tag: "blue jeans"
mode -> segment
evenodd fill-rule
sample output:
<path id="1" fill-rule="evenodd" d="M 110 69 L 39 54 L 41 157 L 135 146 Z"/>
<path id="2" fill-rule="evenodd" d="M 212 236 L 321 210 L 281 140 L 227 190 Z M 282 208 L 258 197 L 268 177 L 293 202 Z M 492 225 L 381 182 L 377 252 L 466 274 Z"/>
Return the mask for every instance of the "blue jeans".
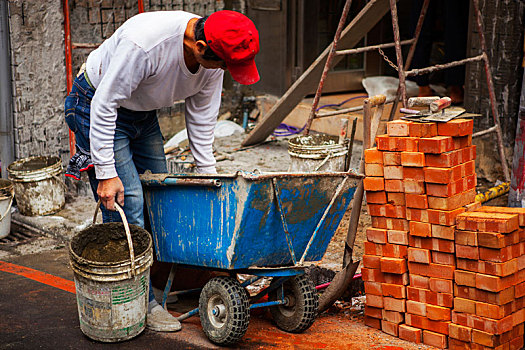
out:
<path id="1" fill-rule="evenodd" d="M 149 169 L 152 173 L 167 173 L 166 160 L 164 153 L 162 136 L 158 122 L 156 111 L 147 111 L 141 112 L 133 111 L 120 107 L 117 111 L 117 119 L 114 140 L 114 154 L 116 171 L 124 186 L 124 204 L 123 209 L 129 223 L 144 227 L 144 200 L 142 188 L 138 175 Z M 74 80 L 72 89 L 65 101 L 65 119 L 70 129 L 75 133 L 76 147 L 89 152 L 90 103 L 96 91 L 88 85 L 83 73 Z M 119 213 L 115 211 L 110 211 L 101 206 L 104 223 L 121 221 Z M 98 200 L 97 191 L 98 183 L 93 168 L 88 173 L 90 183 L 95 199 Z M 150 302 L 154 297 L 150 283 Z"/>

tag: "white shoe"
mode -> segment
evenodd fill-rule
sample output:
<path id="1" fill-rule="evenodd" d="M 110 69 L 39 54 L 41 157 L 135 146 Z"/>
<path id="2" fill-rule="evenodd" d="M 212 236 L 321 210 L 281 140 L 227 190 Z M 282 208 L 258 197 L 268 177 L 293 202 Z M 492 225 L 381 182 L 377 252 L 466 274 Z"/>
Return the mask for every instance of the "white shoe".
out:
<path id="1" fill-rule="evenodd" d="M 148 329 L 159 332 L 173 332 L 181 330 L 181 324 L 179 321 L 160 305 L 156 305 L 147 315 L 147 325 Z"/>

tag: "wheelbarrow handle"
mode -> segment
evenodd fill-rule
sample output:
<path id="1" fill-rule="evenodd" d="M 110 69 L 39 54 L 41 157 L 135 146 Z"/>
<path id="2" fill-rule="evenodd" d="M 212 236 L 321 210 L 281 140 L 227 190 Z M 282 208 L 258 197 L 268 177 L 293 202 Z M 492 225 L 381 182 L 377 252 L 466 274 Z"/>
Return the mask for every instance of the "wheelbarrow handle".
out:
<path id="1" fill-rule="evenodd" d="M 123 222 L 126 235 L 130 254 L 131 264 L 131 275 L 134 276 L 135 274 L 135 258 L 134 249 L 128 222 L 125 214 L 123 210 L 120 205 L 115 202 L 114 204 L 116 209 L 119 213 Z M 98 200 L 93 219 L 93 225 L 96 224 L 97 215 L 100 209 L 101 204 L 101 200 Z"/>

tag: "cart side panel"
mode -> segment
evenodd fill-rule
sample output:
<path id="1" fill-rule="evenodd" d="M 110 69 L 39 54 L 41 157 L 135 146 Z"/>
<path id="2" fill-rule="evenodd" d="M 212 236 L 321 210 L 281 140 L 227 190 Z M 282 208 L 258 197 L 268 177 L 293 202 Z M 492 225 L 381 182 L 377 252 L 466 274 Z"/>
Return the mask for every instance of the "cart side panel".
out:
<path id="1" fill-rule="evenodd" d="M 230 267 L 229 251 L 236 226 L 237 203 L 242 201 L 242 190 L 239 191 L 237 183 L 232 180 L 224 180 L 220 188 L 200 186 L 145 186 L 145 194 L 147 207 L 151 222 L 157 257 L 159 261 L 226 269 Z"/>

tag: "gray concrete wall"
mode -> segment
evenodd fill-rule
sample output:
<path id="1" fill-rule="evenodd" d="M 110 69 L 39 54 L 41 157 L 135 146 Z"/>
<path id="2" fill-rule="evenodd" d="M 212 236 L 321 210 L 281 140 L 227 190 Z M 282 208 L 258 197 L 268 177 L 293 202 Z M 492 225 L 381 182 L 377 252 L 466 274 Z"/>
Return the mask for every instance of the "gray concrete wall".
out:
<path id="1" fill-rule="evenodd" d="M 64 44 L 62 7 L 60 0 L 46 1 L 30 1 L 14 0 L 9 2 L 13 84 L 14 95 L 13 99 L 15 146 L 15 158 L 22 158 L 34 155 L 54 155 L 61 156 L 65 160 L 68 156 L 68 131 L 63 119 L 63 103 L 66 91 L 64 56 Z"/>

